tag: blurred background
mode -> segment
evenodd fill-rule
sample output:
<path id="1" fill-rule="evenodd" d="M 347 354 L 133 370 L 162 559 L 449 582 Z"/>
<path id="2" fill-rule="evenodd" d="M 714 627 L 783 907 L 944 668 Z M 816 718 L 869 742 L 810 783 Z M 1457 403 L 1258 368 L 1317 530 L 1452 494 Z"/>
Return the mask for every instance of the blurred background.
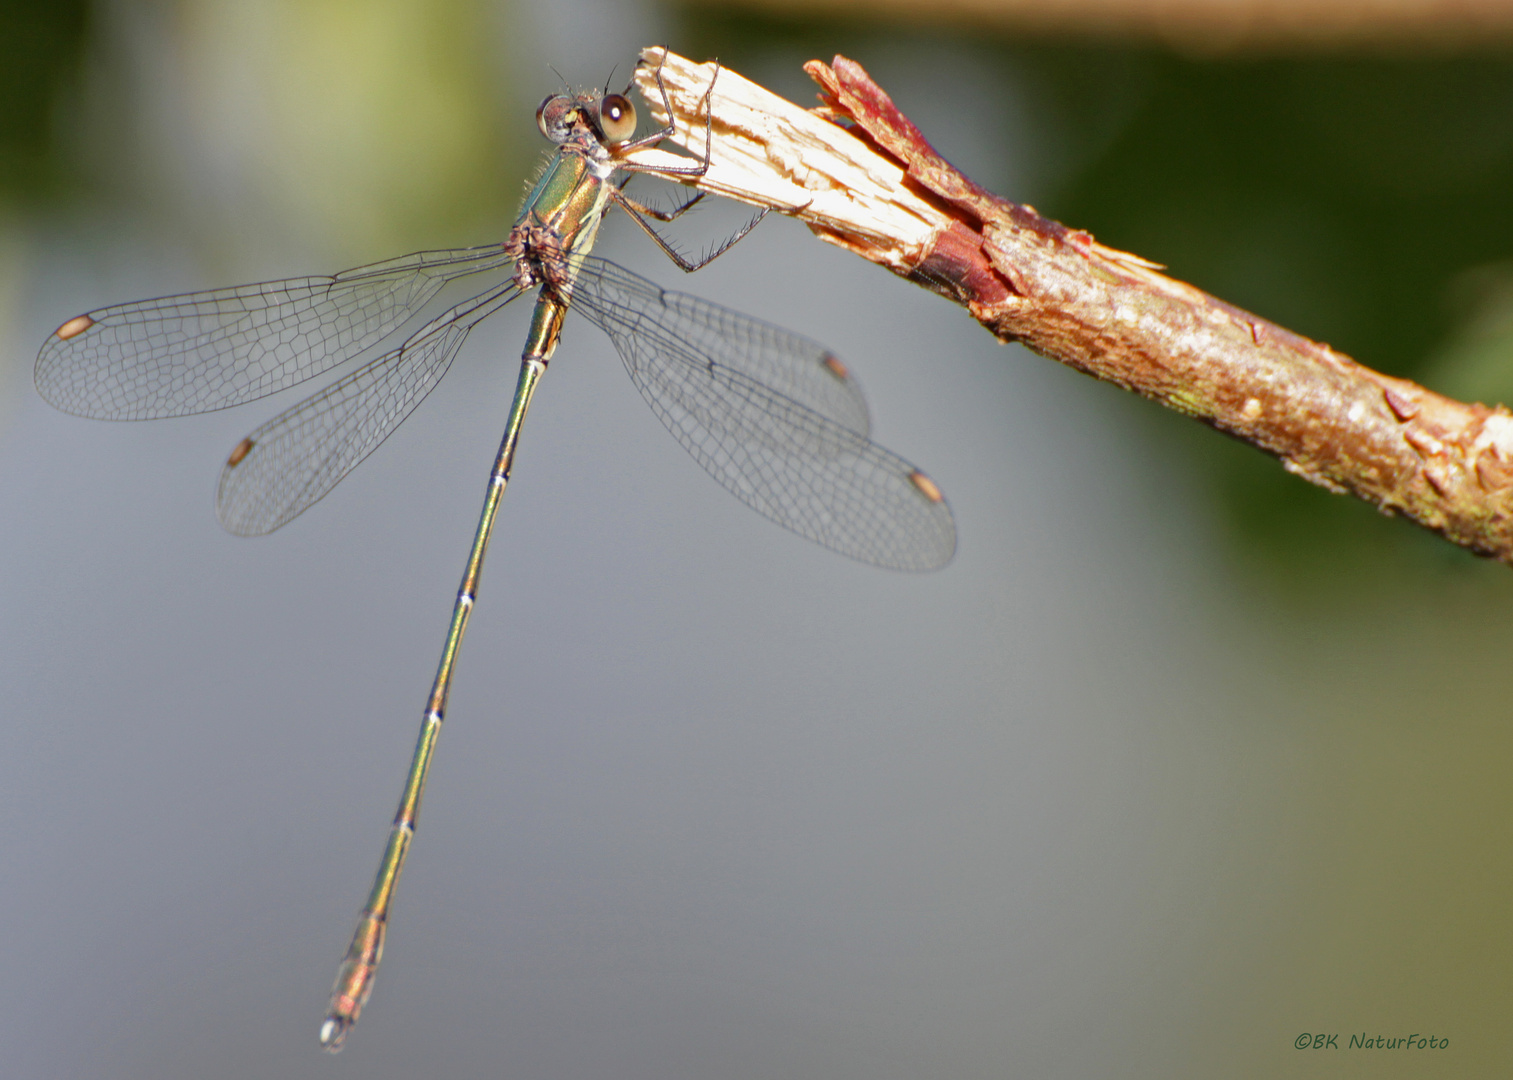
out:
<path id="1" fill-rule="evenodd" d="M 1509 1067 L 1513 573 L 1297 480 L 1251 449 L 990 337 L 952 306 L 775 220 L 690 280 L 623 221 L 606 226 L 600 251 L 642 273 L 826 341 L 869 388 L 877 439 L 923 465 L 951 496 L 961 539 L 956 561 L 938 574 L 906 577 L 850 563 L 770 526 L 710 482 L 645 409 L 604 337 L 573 318 L 523 436 L 374 998 L 342 1055 L 320 1054 L 315 1031 L 392 815 L 517 368 L 525 310 L 485 323 L 432 398 L 326 501 L 271 538 L 224 535 L 211 510 L 216 474 L 230 446 L 303 392 L 202 418 L 118 426 L 62 416 L 35 396 L 29 369 L 45 335 L 78 311 L 157 294 L 338 269 L 407 252 L 502 239 L 542 151 L 533 108 L 562 84 L 624 86 L 640 47 L 661 42 L 811 103 L 803 60 L 858 59 L 946 155 L 980 182 L 1372 366 L 1462 398 L 1513 402 L 1513 21 L 1493 3 L 1434 15 L 1429 4 L 994 3 L 795 6 L 461 0 L 6 0 L 0 7 L 0 740 L 0 1074 L 13 1078 L 528 1077 L 1474 1076 Z M 1350 1034 L 1448 1038 L 1443 1050 L 1347 1050 Z M 718 237 L 741 213 L 693 214 L 691 247 Z M 1295 1050 L 1302 1034 L 1336 1034 L 1339 1049 Z"/>

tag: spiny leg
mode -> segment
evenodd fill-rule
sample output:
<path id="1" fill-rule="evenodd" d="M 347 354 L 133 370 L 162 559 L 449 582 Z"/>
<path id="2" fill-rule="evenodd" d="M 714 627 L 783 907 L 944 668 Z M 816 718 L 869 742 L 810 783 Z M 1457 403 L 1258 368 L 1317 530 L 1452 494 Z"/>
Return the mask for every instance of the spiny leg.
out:
<path id="1" fill-rule="evenodd" d="M 702 161 L 685 167 L 647 167 L 624 161 L 617 162 L 618 167 L 628 172 L 647 172 L 659 175 L 673 175 L 695 179 L 704 176 L 709 167 L 712 150 L 712 92 L 719 74 L 719 66 L 716 61 L 714 72 L 701 100 L 701 109 L 705 114 L 706 144 Z M 655 144 L 674 135 L 676 130 L 671 103 L 661 73 L 667 54 L 666 48 L 654 75 L 669 122 L 661 129 L 639 139 L 632 140 L 616 147 L 616 156 L 622 156 L 630 151 Z"/>
<path id="2" fill-rule="evenodd" d="M 671 221 L 694 205 L 699 199 L 693 199 L 672 212 L 660 212 L 624 195 L 619 189 L 612 189 L 611 197 L 682 271 L 691 272 L 699 270 L 727 251 L 751 232 L 769 212 L 768 208 L 763 208 L 748 222 L 697 260 L 690 260 L 678 251 L 645 220 L 646 215 L 660 221 Z"/>
<path id="3" fill-rule="evenodd" d="M 637 212 L 664 223 L 674 221 L 703 200 L 707 193 L 702 191 L 696 192 L 693 196 L 668 211 L 641 202 L 623 194 L 625 185 L 632 178 L 628 176 L 616 188 L 622 195 L 618 201 L 623 205 L 633 208 Z"/>
<path id="4" fill-rule="evenodd" d="M 699 259 L 689 259 L 676 249 L 650 225 L 646 218 L 667 222 L 674 220 L 698 203 L 705 196 L 703 191 L 670 211 L 661 211 L 624 195 L 623 189 L 630 175 L 610 192 L 611 197 L 682 271 L 693 272 L 709 264 L 750 233 L 769 211 L 764 207 L 746 224 Z M 706 143 L 702 160 L 687 167 L 653 168 L 622 161 L 616 163 L 629 174 L 642 172 L 663 176 L 697 179 L 707 173 L 712 157 L 712 94 L 720 69 L 716 62 L 714 73 L 701 99 L 701 109 L 705 115 Z M 616 147 L 617 157 L 637 148 L 654 144 L 673 135 L 676 131 L 670 99 L 662 76 L 667 54 L 665 48 L 654 75 L 668 120 L 666 126 L 647 136 Z"/>

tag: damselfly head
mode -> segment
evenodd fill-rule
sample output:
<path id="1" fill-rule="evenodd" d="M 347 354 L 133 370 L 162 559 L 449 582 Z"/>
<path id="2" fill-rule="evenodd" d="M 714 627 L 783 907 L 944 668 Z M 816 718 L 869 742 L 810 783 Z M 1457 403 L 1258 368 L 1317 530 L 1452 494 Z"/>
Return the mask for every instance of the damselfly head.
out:
<path id="1" fill-rule="evenodd" d="M 561 145 L 577 137 L 594 139 L 607 145 L 625 142 L 634 136 L 637 120 L 635 108 L 629 99 L 621 94 L 584 93 L 576 95 L 558 94 L 547 97 L 537 109 L 537 123 L 542 134 L 554 143 Z"/>

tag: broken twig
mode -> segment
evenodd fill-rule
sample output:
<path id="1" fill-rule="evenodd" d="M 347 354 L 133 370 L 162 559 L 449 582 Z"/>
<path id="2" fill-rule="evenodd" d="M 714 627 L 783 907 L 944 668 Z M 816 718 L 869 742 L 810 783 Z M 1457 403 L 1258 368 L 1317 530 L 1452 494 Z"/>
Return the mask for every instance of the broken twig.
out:
<path id="1" fill-rule="evenodd" d="M 842 57 L 804 65 L 821 88 L 822 107 L 808 112 L 731 72 L 668 53 L 660 71 L 672 106 L 677 144 L 702 157 L 707 122 L 714 126 L 710 168 L 695 183 L 704 190 L 797 217 L 822 239 L 846 248 L 959 303 L 995 335 L 1177 410 L 1271 453 L 1290 471 L 1333 492 L 1354 494 L 1389 514 L 1401 514 L 1475 552 L 1513 565 L 1513 416 L 1506 408 L 1460 403 L 1406 380 L 1380 374 L 1335 351 L 1161 274 L 1159 265 L 1098 243 L 1091 236 L 983 189 L 946 162 L 859 65 Z M 659 122 L 665 123 L 655 77 L 663 50 L 651 49 L 636 77 Z M 688 163 L 687 157 L 643 149 L 636 160 L 650 166 Z"/>

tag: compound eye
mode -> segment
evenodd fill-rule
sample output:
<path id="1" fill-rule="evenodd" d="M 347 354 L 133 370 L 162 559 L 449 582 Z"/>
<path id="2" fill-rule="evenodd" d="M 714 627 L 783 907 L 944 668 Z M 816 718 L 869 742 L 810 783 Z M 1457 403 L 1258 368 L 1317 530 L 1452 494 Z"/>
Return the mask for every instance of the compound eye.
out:
<path id="1" fill-rule="evenodd" d="M 545 137 L 554 142 L 563 141 L 566 116 L 573 103 L 565 95 L 550 95 L 543 100 L 536 113 L 538 128 Z"/>
<path id="2" fill-rule="evenodd" d="M 611 143 L 623 142 L 631 138 L 634 134 L 637 122 L 636 113 L 633 105 L 624 95 L 613 94 L 604 96 L 599 105 L 600 127 L 607 141 Z"/>

